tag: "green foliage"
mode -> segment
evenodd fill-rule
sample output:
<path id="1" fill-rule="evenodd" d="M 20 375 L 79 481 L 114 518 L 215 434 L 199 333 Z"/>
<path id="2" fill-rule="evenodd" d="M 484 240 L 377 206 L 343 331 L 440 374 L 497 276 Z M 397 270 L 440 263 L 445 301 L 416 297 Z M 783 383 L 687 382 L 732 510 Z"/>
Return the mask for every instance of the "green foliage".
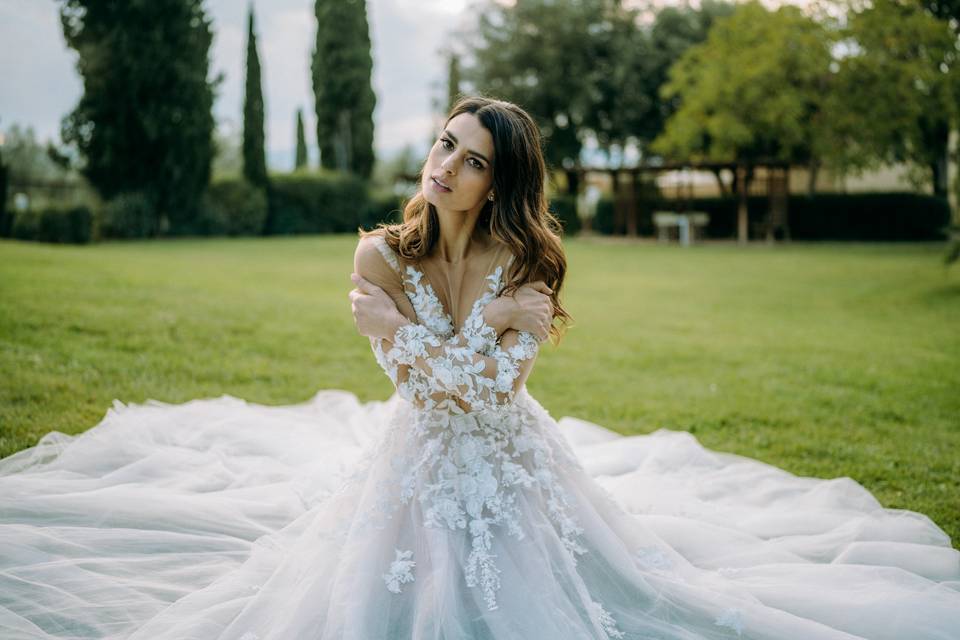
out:
<path id="1" fill-rule="evenodd" d="M 950 219 L 950 207 L 945 199 L 927 195 L 904 192 L 884 193 L 793 195 L 788 198 L 788 215 L 791 238 L 795 240 L 918 241 L 942 240 L 944 227 Z M 731 238 L 737 234 L 737 198 L 695 198 L 683 203 L 668 199 L 654 199 L 643 202 L 643 211 L 663 210 L 680 211 L 681 206 L 690 211 L 702 211 L 709 214 L 710 220 L 705 232 L 710 238 Z M 608 197 L 599 202 L 592 229 L 601 234 L 613 234 L 613 205 Z M 751 227 L 762 223 L 768 214 L 769 198 L 752 195 L 748 200 L 748 222 Z M 641 232 L 653 234 L 654 228 L 648 212 L 641 224 Z"/>
<path id="2" fill-rule="evenodd" d="M 11 236 L 17 239 L 53 243 L 85 244 L 91 241 L 93 234 L 93 214 L 86 205 L 68 208 L 49 208 L 16 212 L 14 216 Z"/>
<path id="3" fill-rule="evenodd" d="M 359 226 L 369 224 L 370 211 L 366 181 L 352 174 L 328 173 L 313 174 L 296 173 L 272 176 L 269 197 L 270 216 L 267 225 L 266 234 L 288 234 L 354 232 Z"/>
<path id="4" fill-rule="evenodd" d="M 447 100 L 446 111 L 449 112 L 461 94 L 461 83 L 460 60 L 458 55 L 451 53 L 449 56 L 448 68 L 447 89 L 448 93 Z"/>
<path id="5" fill-rule="evenodd" d="M 372 66 L 371 45 L 366 10 L 366 0 L 315 0 L 315 13 L 317 20 L 317 31 L 311 66 L 317 123 L 317 138 L 320 151 L 320 161 L 323 168 L 352 172 L 365 178 L 370 176 L 374 165 L 373 136 L 374 127 L 373 116 L 376 99 L 372 86 Z"/>
<path id="6" fill-rule="evenodd" d="M 302 114 L 302 109 L 298 108 L 296 112 L 296 147 L 294 169 L 299 170 L 306 168 L 308 163 L 308 151 L 305 136 L 305 132 Z"/>
<path id="7" fill-rule="evenodd" d="M 562 298 L 577 322 L 557 348 L 545 344 L 528 383 L 529 390 L 555 417 L 576 416 L 627 434 L 649 433 L 659 428 L 690 431 L 707 447 L 753 457 L 798 474 L 828 478 L 849 476 L 873 492 L 884 506 L 925 512 L 960 544 L 959 430 L 960 346 L 960 271 L 944 273 L 938 262 L 941 245 L 817 245 L 757 246 L 746 252 L 702 245 L 691 250 L 610 240 L 576 238 L 565 241 L 569 267 Z M 386 399 L 393 389 L 373 359 L 368 341 L 355 331 L 347 297 L 356 233 L 341 236 L 136 242 L 74 247 L 0 241 L 0 371 L 7 373 L 0 388 L 0 456 L 28 447 L 51 429 L 75 435 L 98 423 L 113 400 L 182 402 L 225 394 L 268 405 L 306 402 L 318 389 L 347 389 L 365 401 Z"/>
<path id="8" fill-rule="evenodd" d="M 103 208 L 100 226 L 102 236 L 106 238 L 143 238 L 156 236 L 161 231 L 158 227 L 158 219 L 153 199 L 141 192 L 130 192 L 118 194 L 108 201 Z"/>
<path id="9" fill-rule="evenodd" d="M 700 161 L 741 162 L 768 160 L 807 162 L 817 151 L 820 138 L 828 133 L 824 125 L 824 89 L 829 86 L 832 38 L 826 29 L 793 6 L 784 6 L 771 12 L 758 2 L 752 1 L 737 6 L 732 14 L 716 19 L 704 43 L 689 48 L 670 70 L 670 81 L 661 89 L 665 100 L 679 100 L 679 108 L 667 122 L 663 134 L 652 143 L 652 150 L 672 158 Z"/>
<path id="10" fill-rule="evenodd" d="M 204 213 L 197 231 L 202 235 L 222 235 L 239 236 L 263 234 L 267 217 L 267 198 L 265 189 L 253 185 L 241 178 L 215 180 L 208 188 L 205 200 Z"/>
<path id="11" fill-rule="evenodd" d="M 249 6 L 246 59 L 246 72 L 243 114 L 243 175 L 250 184 L 265 188 L 267 184 L 267 173 L 265 156 L 264 107 L 261 83 L 261 68 L 257 49 L 252 2 Z"/>
<path id="12" fill-rule="evenodd" d="M 488 2 L 482 9 L 471 50 L 474 65 L 464 74 L 481 91 L 520 104 L 534 115 L 545 136 L 548 162 L 555 168 L 569 167 L 578 163 L 583 139 L 591 133 L 612 157 L 612 146 L 621 146 L 631 139 L 645 146 L 661 132 L 665 118 L 673 111 L 673 104 L 660 98 L 659 89 L 666 77 L 667 68 L 692 44 L 702 41 L 715 18 L 733 11 L 730 3 L 707 0 L 698 9 L 666 7 L 658 12 L 652 27 L 638 27 L 640 12 L 612 0 L 536 0 L 519 3 Z"/>
<path id="13" fill-rule="evenodd" d="M 878 0 L 854 10 L 843 33 L 849 53 L 839 61 L 837 90 L 832 93 L 834 134 L 828 152 L 842 168 L 863 169 L 886 163 L 904 162 L 914 168 L 913 179 L 917 185 L 932 184 L 935 195 L 947 196 L 947 153 L 950 127 L 958 125 L 960 94 L 960 72 L 957 67 L 959 41 L 950 24 L 930 16 L 917 4 L 886 0 Z"/>
<path id="14" fill-rule="evenodd" d="M 211 111 L 215 82 L 208 80 L 209 55 L 212 33 L 202 0 L 130 0 L 122 3 L 111 0 L 60 0 L 63 32 L 67 45 L 78 53 L 77 65 L 85 87 L 78 105 L 62 124 L 63 141 L 75 144 L 85 160 L 84 173 L 105 200 L 135 190 L 151 201 L 153 210 L 169 219 L 169 231 L 174 232 L 196 215 L 209 178 L 214 123 Z M 158 219 L 153 228 L 162 228 Z"/>
<path id="15" fill-rule="evenodd" d="M 606 17 L 604 0 L 532 0 L 511 4 L 488 1 L 480 15 L 475 42 L 470 53 L 476 65 L 464 72 L 479 91 L 519 104 L 535 118 L 545 138 L 547 163 L 555 168 L 570 167 L 579 162 L 586 121 L 593 105 L 592 97 L 596 59 L 594 48 L 602 37 Z"/>
<path id="16" fill-rule="evenodd" d="M 555 194 L 550 198 L 549 205 L 549 209 L 560 223 L 565 237 L 576 235 L 582 229 L 582 224 L 576 209 L 576 197 L 568 194 Z"/>

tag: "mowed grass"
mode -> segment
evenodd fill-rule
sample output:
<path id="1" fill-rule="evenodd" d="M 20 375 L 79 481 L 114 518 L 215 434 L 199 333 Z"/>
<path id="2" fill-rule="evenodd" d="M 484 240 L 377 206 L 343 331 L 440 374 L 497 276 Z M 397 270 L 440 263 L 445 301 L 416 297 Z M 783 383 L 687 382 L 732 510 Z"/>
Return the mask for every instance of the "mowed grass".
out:
<path id="1" fill-rule="evenodd" d="M 597 239 L 567 240 L 569 267 L 564 300 L 577 322 L 558 347 L 545 347 L 527 387 L 556 418 L 572 414 L 629 435 L 663 428 L 691 431 L 707 447 L 753 457 L 801 475 L 853 478 L 875 494 L 884 506 L 925 512 L 957 542 L 960 536 L 960 270 L 946 271 L 941 264 L 942 245 L 874 245 L 700 246 L 688 248 Z M 347 299 L 355 238 L 347 236 L 293 238 L 192 240 L 116 243 L 76 248 L 0 241 L 0 456 L 28 447 L 51 429 L 76 434 L 98 423 L 115 398 L 130 404 L 152 399 L 171 402 L 228 394 L 257 403 L 286 404 L 305 401 L 321 388 L 348 389 L 364 400 L 385 399 L 393 389 L 375 364 L 366 340 L 355 333 Z"/>

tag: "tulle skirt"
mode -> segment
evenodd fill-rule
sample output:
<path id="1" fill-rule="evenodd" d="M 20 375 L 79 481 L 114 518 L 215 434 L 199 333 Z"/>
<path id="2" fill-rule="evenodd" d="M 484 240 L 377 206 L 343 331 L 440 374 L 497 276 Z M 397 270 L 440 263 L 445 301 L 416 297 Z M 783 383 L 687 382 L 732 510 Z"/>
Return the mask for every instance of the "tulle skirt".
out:
<path id="1" fill-rule="evenodd" d="M 51 432 L 35 446 L 0 460 L 0 639 L 97 638 L 228 640 L 305 639 L 525 640 L 750 638 L 960 639 L 960 560 L 947 535 L 922 513 L 883 508 L 869 492 L 849 478 L 801 478 L 759 461 L 706 449 L 689 433 L 664 430 L 628 438 L 576 417 L 555 420 L 523 388 L 515 402 L 528 430 L 529 469 L 500 467 L 487 487 L 453 471 L 447 483 L 443 469 L 410 484 L 411 460 L 429 461 L 430 445 L 409 436 L 417 410 L 396 395 L 383 402 L 361 403 L 348 391 L 324 390 L 303 405 L 263 406 L 225 395 L 174 405 L 151 401 L 138 406 L 116 402 L 100 423 L 77 437 Z M 499 522 L 469 516 L 471 496 L 484 491 L 509 516 Z"/>

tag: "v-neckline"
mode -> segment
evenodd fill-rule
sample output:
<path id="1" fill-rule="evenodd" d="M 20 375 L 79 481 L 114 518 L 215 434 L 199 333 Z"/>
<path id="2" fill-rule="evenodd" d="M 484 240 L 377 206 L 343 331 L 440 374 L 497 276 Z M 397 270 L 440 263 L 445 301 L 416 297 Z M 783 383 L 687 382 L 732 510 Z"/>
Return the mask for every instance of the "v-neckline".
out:
<path id="1" fill-rule="evenodd" d="M 417 266 L 408 263 L 405 269 L 415 271 L 420 277 L 420 283 L 412 283 L 415 289 L 419 286 L 423 288 L 425 294 L 436 307 L 443 318 L 447 322 L 454 334 L 458 334 L 478 310 L 478 301 L 491 294 L 495 295 L 499 291 L 505 266 L 509 266 L 513 259 L 511 255 L 506 265 L 498 265 L 484 276 L 485 286 L 481 288 L 481 294 L 471 302 L 471 309 L 464 319 L 462 325 L 458 327 L 454 326 L 454 316 L 445 308 L 436 291 L 425 272 Z M 493 277 L 497 278 L 492 285 L 487 283 Z M 404 277 L 404 282 L 410 282 L 408 278 Z"/>

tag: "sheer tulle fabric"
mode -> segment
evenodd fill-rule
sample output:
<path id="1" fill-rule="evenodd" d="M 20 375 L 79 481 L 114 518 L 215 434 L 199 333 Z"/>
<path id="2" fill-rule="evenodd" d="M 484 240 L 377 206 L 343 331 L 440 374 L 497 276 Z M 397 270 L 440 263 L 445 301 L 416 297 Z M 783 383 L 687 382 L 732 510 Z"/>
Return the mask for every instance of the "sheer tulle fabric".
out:
<path id="1" fill-rule="evenodd" d="M 804 478 L 747 458 L 707 450 L 689 433 L 663 430 L 627 438 L 571 416 L 555 421 L 521 384 L 515 393 L 484 401 L 476 410 L 421 398 L 444 390 L 401 384 L 389 401 L 362 403 L 348 391 L 323 390 L 304 405 L 264 407 L 228 396 L 177 404 L 113 405 L 101 423 L 76 437 L 51 432 L 35 446 L 0 461 L 0 638 L 43 638 L 416 640 L 786 638 L 956 638 L 960 633 L 960 561 L 945 533 L 923 514 L 882 508 L 866 489 L 849 479 Z M 434 296 L 419 295 L 399 262 L 395 271 L 422 324 L 437 330 L 438 339 L 451 339 L 453 320 Z M 458 377 L 490 374 L 460 356 L 445 364 Z M 401 367 L 381 348 L 377 359 L 393 380 Z M 479 354 L 495 352 L 496 344 L 477 344 Z M 527 362 L 531 354 L 517 351 L 516 362 Z M 490 290 L 494 295 L 502 283 L 502 270 Z"/>

